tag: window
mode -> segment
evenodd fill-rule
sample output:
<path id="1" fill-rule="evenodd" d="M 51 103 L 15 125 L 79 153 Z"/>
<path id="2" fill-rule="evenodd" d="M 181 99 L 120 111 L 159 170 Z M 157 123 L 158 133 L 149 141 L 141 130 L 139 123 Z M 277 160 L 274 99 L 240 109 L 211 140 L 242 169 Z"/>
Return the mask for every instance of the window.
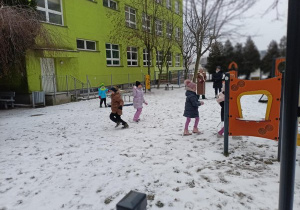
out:
<path id="1" fill-rule="evenodd" d="M 152 65 L 151 52 L 149 54 L 147 49 L 143 49 L 143 64 L 144 66 L 148 66 L 148 61 L 150 66 Z"/>
<path id="2" fill-rule="evenodd" d="M 77 39 L 77 49 L 83 50 L 87 50 L 96 51 L 96 43 L 95 41 L 91 41 L 87 40 Z"/>
<path id="3" fill-rule="evenodd" d="M 43 21 L 59 25 L 63 25 L 63 21 L 62 8 L 61 0 L 38 0 L 36 1 L 37 5 L 37 10 L 39 14 L 41 22 L 42 21 Z"/>
<path id="4" fill-rule="evenodd" d="M 130 27 L 131 28 L 136 28 L 136 10 L 128 6 L 125 6 L 125 16 L 126 26 Z"/>
<path id="5" fill-rule="evenodd" d="M 106 56 L 107 66 L 119 66 L 120 64 L 120 54 L 119 45 L 107 43 L 106 46 Z"/>
<path id="6" fill-rule="evenodd" d="M 108 7 L 112 9 L 118 10 L 116 9 L 118 9 L 117 4 L 117 2 L 112 0 L 103 0 L 103 6 Z"/>
<path id="7" fill-rule="evenodd" d="M 178 40 L 180 40 L 181 36 L 180 35 L 180 28 L 176 27 L 175 32 L 175 38 Z"/>
<path id="8" fill-rule="evenodd" d="M 172 5 L 171 2 L 173 1 L 169 0 L 166 0 L 166 7 L 171 10 L 172 9 Z"/>
<path id="9" fill-rule="evenodd" d="M 130 66 L 138 66 L 138 49 L 135 47 L 127 47 L 127 65 Z"/>
<path id="10" fill-rule="evenodd" d="M 170 51 L 167 55 L 167 62 L 168 66 L 172 66 L 172 54 Z"/>
<path id="11" fill-rule="evenodd" d="M 175 1 L 175 13 L 179 14 L 179 1 Z"/>
<path id="12" fill-rule="evenodd" d="M 166 34 L 167 38 L 171 38 L 172 36 L 172 25 L 169 23 L 167 23 L 166 28 Z"/>
<path id="13" fill-rule="evenodd" d="M 162 64 L 162 58 L 163 54 L 162 56 L 162 51 L 157 51 L 156 58 L 156 65 L 159 66 L 157 65 L 161 66 Z"/>
<path id="14" fill-rule="evenodd" d="M 176 67 L 180 66 L 180 55 L 178 52 L 175 57 L 175 65 Z"/>
<path id="15" fill-rule="evenodd" d="M 155 21 L 155 23 L 156 35 L 162 36 L 162 27 L 163 29 L 162 21 L 158 19 Z"/>
<path id="16" fill-rule="evenodd" d="M 151 32 L 151 17 L 148 15 L 144 13 L 143 12 L 142 19 L 142 27 L 144 31 Z"/>

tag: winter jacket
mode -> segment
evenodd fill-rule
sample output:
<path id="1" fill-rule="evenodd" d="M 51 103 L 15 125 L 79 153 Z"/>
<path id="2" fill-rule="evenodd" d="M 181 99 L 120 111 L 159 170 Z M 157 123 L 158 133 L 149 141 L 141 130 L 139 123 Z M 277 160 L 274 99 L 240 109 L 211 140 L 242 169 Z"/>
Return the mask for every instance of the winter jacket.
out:
<path id="1" fill-rule="evenodd" d="M 108 89 L 104 87 L 100 87 L 102 88 L 98 88 L 98 95 L 102 98 L 106 98 L 106 94 L 108 91 Z"/>
<path id="2" fill-rule="evenodd" d="M 135 86 L 133 88 L 133 105 L 135 109 L 143 108 L 143 103 L 145 103 L 143 89 L 141 88 L 139 88 Z"/>
<path id="3" fill-rule="evenodd" d="M 222 88 L 222 84 L 223 72 L 221 71 L 218 72 L 213 74 L 212 78 L 213 82 L 213 88 Z"/>
<path id="4" fill-rule="evenodd" d="M 121 96 L 119 92 L 115 92 L 117 93 L 111 94 L 111 109 L 112 113 L 117 113 L 118 115 L 122 115 L 122 108 L 120 108 L 124 105 L 124 101 L 123 101 Z"/>
<path id="5" fill-rule="evenodd" d="M 201 105 L 195 92 L 193 91 L 187 90 L 186 93 L 186 97 L 185 108 L 183 116 L 190 118 L 194 118 L 199 117 L 199 114 L 198 107 Z"/>
<path id="6" fill-rule="evenodd" d="M 206 77 L 206 73 L 204 72 L 202 73 L 198 73 L 197 76 L 197 95 L 205 95 L 205 87 Z"/>

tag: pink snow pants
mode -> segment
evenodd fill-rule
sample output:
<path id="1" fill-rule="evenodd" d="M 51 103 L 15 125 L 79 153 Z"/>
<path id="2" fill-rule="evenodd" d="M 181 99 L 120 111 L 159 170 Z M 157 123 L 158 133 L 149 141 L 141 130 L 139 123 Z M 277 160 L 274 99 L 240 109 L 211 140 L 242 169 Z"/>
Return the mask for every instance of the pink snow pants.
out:
<path id="1" fill-rule="evenodd" d="M 134 116 L 133 121 L 138 121 L 139 118 L 143 108 L 138 108 Z"/>
<path id="2" fill-rule="evenodd" d="M 185 130 L 188 130 L 188 127 L 191 120 L 192 119 L 187 117 L 185 125 Z M 196 117 L 195 120 L 194 128 L 197 128 L 198 126 L 199 121 L 199 117 Z"/>

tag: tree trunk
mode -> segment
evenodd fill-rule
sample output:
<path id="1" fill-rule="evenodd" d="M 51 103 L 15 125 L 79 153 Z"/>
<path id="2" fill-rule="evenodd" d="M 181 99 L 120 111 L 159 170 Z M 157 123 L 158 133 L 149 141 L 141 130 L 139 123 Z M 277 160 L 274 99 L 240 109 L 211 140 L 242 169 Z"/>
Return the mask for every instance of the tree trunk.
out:
<path id="1" fill-rule="evenodd" d="M 200 62 L 201 56 L 199 56 L 197 55 L 195 66 L 193 78 L 193 82 L 196 82 L 197 75 Z"/>

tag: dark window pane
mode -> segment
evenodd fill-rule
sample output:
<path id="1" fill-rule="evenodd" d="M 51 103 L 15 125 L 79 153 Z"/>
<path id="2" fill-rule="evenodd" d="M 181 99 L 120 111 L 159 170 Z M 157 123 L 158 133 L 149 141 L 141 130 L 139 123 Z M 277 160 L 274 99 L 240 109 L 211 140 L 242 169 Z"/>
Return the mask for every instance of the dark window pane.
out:
<path id="1" fill-rule="evenodd" d="M 60 0 L 48 0 L 48 9 L 56 11 L 61 12 L 61 9 Z"/>
<path id="2" fill-rule="evenodd" d="M 112 45 L 112 49 L 114 49 L 118 50 L 118 45 Z"/>
<path id="3" fill-rule="evenodd" d="M 106 49 L 111 49 L 110 45 L 111 46 L 110 44 L 106 44 Z"/>
<path id="4" fill-rule="evenodd" d="M 107 7 L 108 7 L 108 0 L 103 0 L 103 5 Z"/>
<path id="5" fill-rule="evenodd" d="M 39 19 L 42 21 L 46 21 L 46 12 L 42 11 L 38 11 L 39 15 Z"/>
<path id="6" fill-rule="evenodd" d="M 130 60 L 129 62 L 128 60 L 127 65 L 130 66 L 131 64 Z"/>
<path id="7" fill-rule="evenodd" d="M 115 65 L 119 65 L 119 61 L 113 61 L 114 66 Z"/>
<path id="8" fill-rule="evenodd" d="M 49 22 L 52 23 L 62 25 L 62 16 L 60 15 L 55 14 L 51 13 L 49 13 Z"/>
<path id="9" fill-rule="evenodd" d="M 96 43 L 95 42 L 87 41 L 86 42 L 86 48 L 90 50 L 96 50 Z"/>
<path id="10" fill-rule="evenodd" d="M 45 8 L 45 0 L 36 0 L 37 5 L 38 7 L 42 7 Z"/>
<path id="11" fill-rule="evenodd" d="M 127 52 L 127 59 L 131 59 L 131 55 L 130 52 Z"/>
<path id="12" fill-rule="evenodd" d="M 106 58 L 111 58 L 111 51 L 110 50 L 106 50 Z"/>
<path id="13" fill-rule="evenodd" d="M 112 65 L 111 60 L 107 60 L 107 65 L 111 65 L 111 63 Z"/>
<path id="14" fill-rule="evenodd" d="M 132 53 L 132 59 L 135 60 L 137 59 L 137 54 L 136 53 Z"/>
<path id="15" fill-rule="evenodd" d="M 84 49 L 84 41 L 82 40 L 77 40 L 77 48 L 80 49 Z"/>
<path id="16" fill-rule="evenodd" d="M 113 51 L 113 58 L 119 58 L 119 52 L 117 51 Z"/>
<path id="17" fill-rule="evenodd" d="M 112 2 L 111 0 L 110 5 L 111 8 L 116 10 L 117 9 L 117 5 L 116 2 Z"/>

